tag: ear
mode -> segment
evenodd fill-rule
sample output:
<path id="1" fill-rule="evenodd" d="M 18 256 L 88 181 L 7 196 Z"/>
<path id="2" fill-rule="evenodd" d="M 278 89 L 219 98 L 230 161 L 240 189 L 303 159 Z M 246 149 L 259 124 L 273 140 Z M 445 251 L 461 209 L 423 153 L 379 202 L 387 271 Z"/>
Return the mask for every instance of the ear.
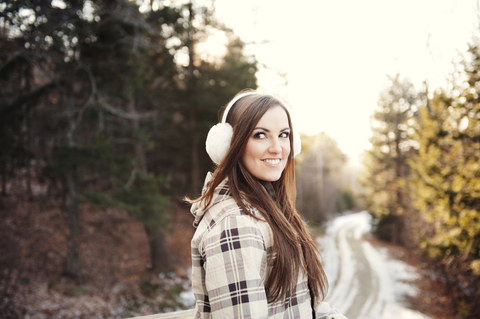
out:
<path id="1" fill-rule="evenodd" d="M 233 129 L 231 125 L 227 123 L 220 123 L 213 126 L 208 133 L 206 141 L 206 150 L 212 161 L 218 165 L 223 160 L 227 153 L 230 147 L 231 141 L 233 134 Z"/>

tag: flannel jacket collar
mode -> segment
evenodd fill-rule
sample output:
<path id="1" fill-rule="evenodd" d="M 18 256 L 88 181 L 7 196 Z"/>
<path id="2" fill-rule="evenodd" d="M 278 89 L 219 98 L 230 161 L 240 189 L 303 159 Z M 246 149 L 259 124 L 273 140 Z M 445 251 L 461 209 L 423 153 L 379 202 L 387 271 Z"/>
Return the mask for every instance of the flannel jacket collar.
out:
<path id="1" fill-rule="evenodd" d="M 204 207 L 203 202 L 197 202 L 192 205 L 190 211 L 195 219 L 193 223 L 193 227 L 197 228 L 206 211 L 210 208 L 222 201 L 226 198 L 231 197 L 229 188 L 228 183 L 228 179 L 225 179 L 216 187 L 214 195 L 210 204 L 206 207 Z M 202 196 L 206 192 L 212 179 L 213 175 L 211 172 L 208 172 L 206 177 L 202 191 Z"/>
<path id="2" fill-rule="evenodd" d="M 208 207 L 204 207 L 202 202 L 197 202 L 192 205 L 190 211 L 195 218 L 193 225 L 196 229 L 197 228 L 202 218 L 207 210 L 215 205 L 221 201 L 231 197 L 230 190 L 228 184 L 228 180 L 226 177 L 217 187 L 211 202 Z M 261 181 L 262 184 L 270 195 L 275 201 L 276 197 L 275 191 L 271 182 Z M 213 177 L 213 173 L 208 172 L 204 182 L 204 185 L 202 189 L 202 196 L 206 192 Z M 248 202 L 244 201 L 245 204 L 252 209 L 252 213 L 258 215 Z"/>

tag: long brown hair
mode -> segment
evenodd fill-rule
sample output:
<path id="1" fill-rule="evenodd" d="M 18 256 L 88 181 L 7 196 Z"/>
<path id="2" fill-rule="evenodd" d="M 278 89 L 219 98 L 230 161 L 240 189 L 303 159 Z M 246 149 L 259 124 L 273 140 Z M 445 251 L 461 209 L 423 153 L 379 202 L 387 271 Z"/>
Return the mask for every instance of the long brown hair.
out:
<path id="1" fill-rule="evenodd" d="M 319 252 L 303 220 L 294 207 L 296 194 L 293 151 L 293 130 L 290 115 L 285 105 L 278 99 L 270 95 L 256 94 L 250 94 L 239 99 L 232 107 L 227 116 L 226 122 L 233 126 L 233 135 L 230 147 L 225 157 L 217 167 L 207 190 L 202 196 L 192 202 L 202 202 L 203 206 L 207 207 L 213 199 L 215 189 L 226 177 L 232 195 L 242 210 L 254 218 L 258 218 L 251 213 L 244 203 L 244 199 L 259 211 L 272 230 L 274 241 L 270 273 L 265 285 L 268 301 L 272 302 L 287 298 L 295 288 L 299 269 L 303 269 L 308 275 L 310 288 L 316 302 L 324 299 L 328 286 L 327 279 L 319 258 Z M 250 136 L 259 121 L 268 110 L 277 105 L 281 106 L 286 112 L 291 130 L 290 139 L 291 152 L 284 170 L 279 180 L 272 183 L 276 196 L 272 198 L 260 181 L 256 178 L 246 169 L 241 160 L 243 154 Z"/>

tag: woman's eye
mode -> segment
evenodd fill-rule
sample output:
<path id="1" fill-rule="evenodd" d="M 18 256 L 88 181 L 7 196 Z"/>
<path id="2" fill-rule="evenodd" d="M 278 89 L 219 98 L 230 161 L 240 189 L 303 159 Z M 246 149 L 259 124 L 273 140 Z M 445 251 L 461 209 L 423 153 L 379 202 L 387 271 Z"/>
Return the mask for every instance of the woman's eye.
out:
<path id="1" fill-rule="evenodd" d="M 266 138 L 266 134 L 262 132 L 258 132 L 260 133 L 256 133 L 254 136 L 254 138 L 259 139 L 264 139 Z"/>
<path id="2" fill-rule="evenodd" d="M 290 134 L 289 132 L 282 132 L 280 135 L 281 138 L 288 138 Z"/>

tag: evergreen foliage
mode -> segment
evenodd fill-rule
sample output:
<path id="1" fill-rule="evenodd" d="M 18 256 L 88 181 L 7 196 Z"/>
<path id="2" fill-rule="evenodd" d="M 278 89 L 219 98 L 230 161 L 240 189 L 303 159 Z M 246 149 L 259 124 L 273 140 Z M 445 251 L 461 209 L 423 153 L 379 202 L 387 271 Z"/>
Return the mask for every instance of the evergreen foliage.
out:
<path id="1" fill-rule="evenodd" d="M 23 1 L 0 1 L 0 148 L 0 169 L 3 195 L 8 196 L 8 186 L 23 170 L 27 171 L 27 185 L 34 178 L 48 187 L 48 194 L 64 202 L 65 210 L 70 221 L 70 245 L 65 272 L 76 277 L 80 276 L 79 256 L 79 202 L 88 201 L 104 206 L 121 207 L 143 222 L 151 240 L 152 251 L 163 252 L 159 226 L 166 226 L 166 211 L 171 200 L 180 200 L 187 192 L 200 191 L 196 185 L 212 165 L 201 144 L 209 129 L 216 122 L 218 109 L 243 88 L 256 88 L 256 60 L 243 55 L 243 43 L 229 31 L 216 23 L 207 1 L 201 5 L 191 2 L 173 1 L 168 5 L 141 9 L 135 1 L 122 0 L 106 1 Z M 210 28 L 222 30 L 230 37 L 226 56 L 208 62 L 196 55 L 196 45 L 207 37 Z M 153 256 L 151 261 L 163 259 Z"/>
<path id="2" fill-rule="evenodd" d="M 339 148 L 335 140 L 326 133 L 322 132 L 314 136 L 302 136 L 302 153 L 297 156 L 296 160 L 297 164 L 296 168 L 297 172 L 297 204 L 299 212 L 307 219 L 315 223 L 322 223 L 333 215 L 355 207 L 353 192 L 348 187 L 348 181 L 344 168 L 347 161 L 346 155 Z"/>
<path id="3" fill-rule="evenodd" d="M 480 127 L 478 123 L 478 102 L 470 103 L 460 97 L 456 98 L 448 97 L 445 92 L 436 93 L 430 101 L 430 107 L 421 108 L 420 116 L 417 122 L 417 136 L 420 146 L 418 154 L 410 161 L 410 165 L 415 173 L 412 196 L 415 205 L 435 227 L 435 234 L 427 240 L 428 252 L 432 257 L 468 254 L 475 258 L 479 258 L 480 236 L 480 213 L 478 209 L 480 202 L 480 144 L 477 140 L 480 133 Z"/>
<path id="4" fill-rule="evenodd" d="M 372 123 L 372 149 L 366 153 L 366 172 L 363 182 L 366 187 L 365 205 L 372 214 L 378 235 L 383 238 L 416 249 L 434 263 L 444 276 L 450 293 L 455 301 L 458 313 L 464 318 L 476 318 L 480 312 L 480 295 L 478 288 L 480 281 L 480 94 L 480 47 L 475 43 L 469 49 L 470 57 L 454 75 L 448 87 L 439 89 L 429 96 L 428 89 L 422 98 L 413 90 L 413 86 L 406 81 L 400 81 L 399 76 L 390 77 L 390 86 L 381 95 Z"/>
<path id="5" fill-rule="evenodd" d="M 345 186 L 342 190 L 340 194 L 340 198 L 337 201 L 337 212 L 350 211 L 354 209 L 357 208 L 357 202 L 355 194 L 349 186 Z"/>
<path id="6" fill-rule="evenodd" d="M 362 182 L 366 186 L 365 201 L 365 206 L 373 216 L 374 225 L 379 236 L 384 239 L 398 243 L 404 243 L 403 224 L 403 216 L 407 209 L 406 190 L 406 182 L 409 172 L 407 159 L 414 144 L 411 139 L 407 120 L 412 117 L 416 109 L 416 105 L 419 101 L 419 97 L 411 83 L 407 79 L 402 80 L 398 74 L 394 77 L 389 76 L 389 85 L 380 95 L 378 102 L 378 107 L 372 118 L 372 136 L 370 140 L 372 148 L 365 153 L 365 163 L 366 171 Z"/>
<path id="7" fill-rule="evenodd" d="M 420 115 L 416 122 L 416 139 L 419 144 L 418 154 L 409 161 L 413 173 L 411 197 L 414 205 L 431 226 L 431 231 L 423 233 L 422 248 L 429 257 L 435 260 L 439 260 L 444 268 L 452 293 L 457 303 L 457 310 L 466 318 L 476 318 L 480 310 L 480 295 L 478 288 L 480 281 L 480 102 L 479 98 L 480 78 L 480 53 L 478 45 L 471 45 L 469 51 L 471 55 L 471 62 L 464 62 L 464 71 L 460 71 L 456 76 L 460 81 L 452 82 L 449 89 L 437 90 L 427 104 L 420 109 Z"/>

